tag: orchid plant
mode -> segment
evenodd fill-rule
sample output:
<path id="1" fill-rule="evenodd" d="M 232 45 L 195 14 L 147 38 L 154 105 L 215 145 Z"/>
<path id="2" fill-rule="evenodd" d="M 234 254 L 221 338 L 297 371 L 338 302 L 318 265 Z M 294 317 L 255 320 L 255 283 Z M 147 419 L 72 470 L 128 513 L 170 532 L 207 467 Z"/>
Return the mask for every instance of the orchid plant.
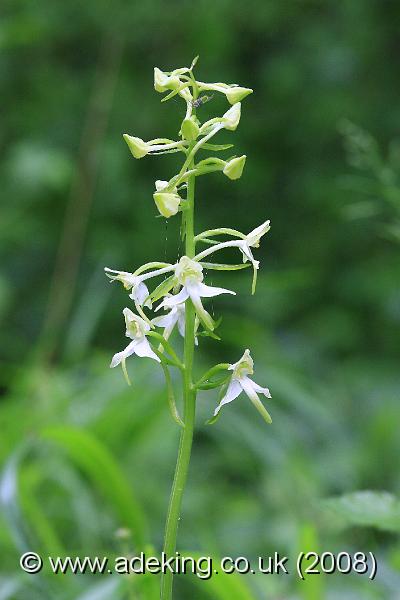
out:
<path id="1" fill-rule="evenodd" d="M 259 247 L 260 239 L 270 230 L 270 222 L 266 221 L 247 234 L 231 228 L 223 227 L 194 233 L 195 186 L 196 178 L 218 170 L 231 180 L 241 178 L 247 156 L 233 156 L 226 160 L 210 155 L 199 160 L 200 150 L 212 153 L 228 150 L 232 145 L 215 144 L 213 139 L 220 130 L 234 131 L 238 127 L 241 116 L 241 103 L 253 90 L 236 84 L 206 83 L 196 80 L 194 73 L 197 56 L 190 67 L 167 72 L 154 68 L 154 87 L 157 92 L 166 93 L 161 102 L 177 96 L 186 104 L 186 110 L 177 141 L 160 137 L 148 141 L 126 134 L 124 138 L 134 159 L 167 153 L 182 153 L 184 158 L 180 170 L 168 181 L 156 181 L 153 196 L 157 211 L 167 219 L 179 214 L 182 220 L 181 234 L 185 244 L 185 254 L 173 264 L 164 262 L 151 262 L 139 267 L 134 272 L 105 269 L 107 276 L 113 281 L 119 281 L 129 293 L 132 309 L 127 307 L 123 311 L 129 344 L 112 358 L 111 367 L 121 365 L 127 381 L 130 385 L 126 361 L 133 355 L 150 358 L 159 363 L 165 374 L 169 407 L 174 420 L 182 428 L 177 462 L 168 511 L 165 534 L 164 552 L 167 557 L 174 556 L 183 494 L 189 465 L 195 421 L 197 391 L 219 389 L 218 404 L 207 423 L 213 424 L 221 414 L 222 408 L 244 392 L 267 423 L 271 423 L 271 418 L 258 394 L 271 398 L 269 390 L 256 384 L 249 376 L 253 374 L 253 361 L 248 348 L 236 363 L 220 363 L 213 366 L 198 379 L 194 379 L 194 350 L 201 334 L 219 339 L 215 332 L 217 324 L 204 305 L 207 299 L 224 294 L 236 294 L 231 290 L 204 283 L 205 272 L 212 271 L 236 270 L 248 267 L 253 268 L 252 291 L 254 295 L 259 263 L 254 257 L 253 248 Z M 201 122 L 199 115 L 201 106 L 211 98 L 209 92 L 224 94 L 230 106 L 222 116 Z M 173 367 L 181 372 L 183 393 L 183 415 L 179 415 L 170 372 Z M 242 262 L 231 264 L 215 262 L 214 256 L 227 248 L 238 249 Z M 173 574 L 169 571 L 161 577 L 161 600 L 170 600 L 172 596 Z M 170 339 L 175 326 L 184 340 L 182 357 L 173 347 Z M 162 278 L 150 291 L 148 285 L 158 278 Z M 163 309 L 164 314 L 152 316 L 153 309 L 156 314 Z M 207 247 L 198 252 L 199 244 Z"/>

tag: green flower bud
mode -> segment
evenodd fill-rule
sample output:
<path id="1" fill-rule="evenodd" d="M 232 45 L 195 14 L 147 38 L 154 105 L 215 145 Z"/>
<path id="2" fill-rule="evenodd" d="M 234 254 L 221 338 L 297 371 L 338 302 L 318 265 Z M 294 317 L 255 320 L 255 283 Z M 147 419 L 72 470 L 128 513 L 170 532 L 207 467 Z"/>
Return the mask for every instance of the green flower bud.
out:
<path id="1" fill-rule="evenodd" d="M 241 112 L 241 106 L 240 102 L 236 102 L 223 116 L 222 121 L 224 124 L 224 128 L 232 131 L 236 130 L 240 120 Z"/>
<path id="2" fill-rule="evenodd" d="M 150 149 L 149 145 L 140 138 L 131 136 L 127 134 L 123 134 L 123 137 L 127 144 L 133 156 L 137 159 L 139 159 L 145 156 L 149 153 Z"/>
<path id="3" fill-rule="evenodd" d="M 185 118 L 182 124 L 181 128 L 181 132 L 184 138 L 189 141 L 193 141 L 196 140 L 199 134 L 199 126 L 194 116 L 188 117 L 190 118 Z"/>
<path id="4" fill-rule="evenodd" d="M 156 191 L 153 195 L 154 200 L 156 204 L 157 208 L 161 215 L 167 218 L 177 214 L 181 202 L 181 198 L 178 194 L 175 187 L 172 191 L 163 191 L 168 188 L 169 182 L 167 181 L 157 180 L 155 184 L 156 186 Z"/>
<path id="5" fill-rule="evenodd" d="M 155 67 L 154 70 L 154 87 L 157 92 L 163 92 L 167 90 L 174 90 L 178 89 L 181 84 L 179 77 L 175 76 L 169 76 L 162 72 L 159 68 Z"/>
<path id="6" fill-rule="evenodd" d="M 247 96 L 252 93 L 253 93 L 253 89 L 237 86 L 228 87 L 224 92 L 229 103 L 233 105 L 238 102 L 240 102 Z"/>
<path id="7" fill-rule="evenodd" d="M 180 196 L 178 194 L 162 192 L 157 192 L 153 194 L 153 197 L 160 214 L 167 218 L 177 214 L 181 200 Z"/>
<path id="8" fill-rule="evenodd" d="M 240 178 L 242 174 L 246 160 L 246 155 L 242 155 L 244 156 L 234 158 L 226 162 L 226 164 L 223 170 L 223 173 L 232 180 L 235 180 Z"/>

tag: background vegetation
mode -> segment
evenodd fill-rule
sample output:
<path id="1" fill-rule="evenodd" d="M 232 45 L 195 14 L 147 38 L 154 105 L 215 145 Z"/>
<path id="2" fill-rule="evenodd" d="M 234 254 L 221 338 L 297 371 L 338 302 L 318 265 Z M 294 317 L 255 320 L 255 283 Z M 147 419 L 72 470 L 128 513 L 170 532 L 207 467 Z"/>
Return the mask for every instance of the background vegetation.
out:
<path id="1" fill-rule="evenodd" d="M 380 567 L 374 584 L 361 576 L 316 577 L 300 586 L 294 575 L 281 577 L 214 578 L 210 582 L 178 581 L 175 598 L 252 599 L 398 599 L 400 586 L 399 423 L 400 288 L 399 283 L 399 169 L 400 85 L 398 68 L 400 5 L 394 0 L 175 1 L 145 0 L 139 2 L 2 0 L 0 28 L 1 148 L 0 296 L 1 348 L 0 456 L 2 464 L 0 534 L 0 600 L 96 600 L 157 597 L 157 579 L 99 577 L 23 576 L 17 564 L 21 552 L 29 548 L 45 555 L 112 555 L 160 545 L 179 433 L 168 415 L 161 374 L 150 361 L 130 361 L 133 388 L 128 389 L 120 373 L 107 369 L 111 354 L 120 349 L 124 333 L 121 313 L 126 298 L 117 285 L 109 286 L 103 273 L 103 265 L 129 270 L 145 261 L 177 256 L 177 223 L 156 219 L 152 198 L 153 180 L 169 178 L 176 156 L 134 161 L 121 138 L 123 131 L 146 138 L 175 135 L 182 107 L 178 102 L 162 104 L 152 88 L 152 69 L 185 66 L 199 53 L 198 73 L 203 80 L 230 81 L 254 88 L 235 138 L 236 150 L 249 156 L 243 178 L 232 185 L 216 175 L 198 183 L 198 228 L 223 225 L 249 230 L 269 217 L 273 225 L 259 253 L 262 263 L 257 296 L 251 298 L 248 272 L 215 276 L 213 283 L 236 289 L 239 296 L 215 301 L 215 314 L 223 314 L 220 343 L 203 339 L 198 362 L 236 360 L 248 344 L 256 361 L 256 381 L 271 388 L 273 427 L 267 427 L 244 398 L 231 405 L 213 428 L 202 425 L 216 404 L 212 392 L 199 399 L 198 429 L 180 533 L 180 548 L 218 555 L 257 557 L 278 551 L 293 557 L 299 549 L 374 551 Z M 224 101 L 216 98 L 201 109 L 205 118 L 223 111 Z M 131 530 L 131 538 L 123 542 L 114 535 L 121 526 Z"/>

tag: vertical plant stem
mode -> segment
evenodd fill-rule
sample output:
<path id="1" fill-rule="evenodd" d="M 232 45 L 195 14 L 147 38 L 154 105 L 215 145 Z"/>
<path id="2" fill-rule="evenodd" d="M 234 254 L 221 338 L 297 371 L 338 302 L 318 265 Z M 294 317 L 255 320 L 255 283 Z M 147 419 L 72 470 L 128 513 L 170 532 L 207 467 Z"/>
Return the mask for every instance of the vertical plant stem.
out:
<path id="1" fill-rule="evenodd" d="M 191 453 L 195 416 L 195 410 L 196 392 L 193 388 L 192 374 L 195 339 L 195 313 L 193 305 L 189 298 L 186 303 L 185 323 L 184 358 L 183 384 L 184 406 L 184 427 L 181 434 L 178 456 L 168 511 L 165 533 L 164 552 L 167 557 L 172 557 L 175 553 L 178 527 L 184 489 L 186 483 Z M 187 196 L 188 206 L 185 217 L 185 254 L 190 258 L 195 257 L 194 220 L 194 206 L 195 176 L 191 175 L 188 180 L 188 192 Z M 172 600 L 173 573 L 169 570 L 162 575 L 161 586 L 161 600 Z M 193 160 L 189 168 L 193 166 Z"/>

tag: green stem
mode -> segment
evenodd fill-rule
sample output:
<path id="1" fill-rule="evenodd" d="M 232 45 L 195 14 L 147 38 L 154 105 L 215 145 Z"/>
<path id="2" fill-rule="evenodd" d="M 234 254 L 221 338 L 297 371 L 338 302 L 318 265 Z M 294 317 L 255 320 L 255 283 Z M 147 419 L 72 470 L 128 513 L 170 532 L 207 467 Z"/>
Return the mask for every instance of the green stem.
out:
<path id="1" fill-rule="evenodd" d="M 193 385 L 192 375 L 195 340 L 195 311 L 191 301 L 187 299 L 185 315 L 184 368 L 182 375 L 184 402 L 184 427 L 181 434 L 178 456 L 167 516 L 164 545 L 163 551 L 167 557 L 172 557 L 176 551 L 177 534 L 180 517 L 183 493 L 187 478 L 192 446 L 195 417 L 196 392 Z M 185 216 L 185 253 L 190 258 L 195 257 L 194 220 L 194 205 L 195 175 L 191 175 L 188 180 L 188 191 L 187 195 L 188 207 Z M 172 600 L 173 574 L 169 569 L 161 578 L 161 600 Z M 193 167 L 194 154 L 192 155 L 192 163 L 189 168 Z"/>

